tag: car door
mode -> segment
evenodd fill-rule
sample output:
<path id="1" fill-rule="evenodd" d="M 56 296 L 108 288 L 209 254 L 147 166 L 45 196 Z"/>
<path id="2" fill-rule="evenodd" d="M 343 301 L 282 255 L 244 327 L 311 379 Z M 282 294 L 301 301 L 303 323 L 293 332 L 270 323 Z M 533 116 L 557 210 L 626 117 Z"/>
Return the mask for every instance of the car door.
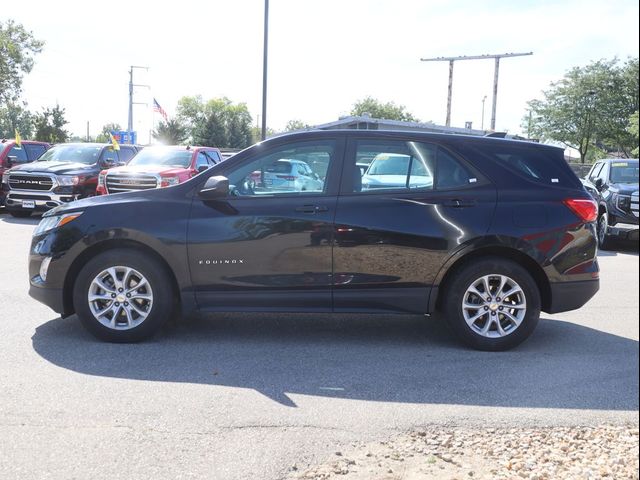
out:
<path id="1" fill-rule="evenodd" d="M 393 138 L 381 140 L 354 137 L 348 144 L 335 221 L 334 262 L 334 310 L 339 311 L 392 311 L 426 312 L 431 287 L 440 268 L 455 249 L 476 236 L 484 234 L 489 228 L 496 201 L 496 189 L 469 164 L 455 155 L 444 146 L 433 143 Z M 367 179 L 362 179 L 362 170 L 358 165 L 376 161 L 376 169 L 368 169 Z"/>
<path id="2" fill-rule="evenodd" d="M 341 136 L 316 140 L 281 143 L 265 150 L 258 148 L 254 152 L 222 163 L 215 173 L 229 178 L 230 193 L 228 197 L 213 201 L 194 198 L 189 226 L 188 252 L 193 286 L 199 307 L 208 310 L 284 310 L 329 311 L 331 307 L 332 265 L 332 248 L 331 243 L 337 198 L 338 182 L 344 148 Z M 272 166 L 283 159 L 296 159 L 311 163 L 326 174 L 326 181 L 317 189 L 278 190 L 275 183 L 261 182 L 267 170 L 273 170 Z"/>

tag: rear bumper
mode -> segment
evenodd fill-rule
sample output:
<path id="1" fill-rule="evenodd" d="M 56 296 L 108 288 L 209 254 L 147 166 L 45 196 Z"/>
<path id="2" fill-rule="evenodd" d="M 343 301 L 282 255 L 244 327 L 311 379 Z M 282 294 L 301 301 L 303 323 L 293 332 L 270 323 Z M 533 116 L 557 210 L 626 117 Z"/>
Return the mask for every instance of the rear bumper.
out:
<path id="1" fill-rule="evenodd" d="M 600 287 L 599 279 L 573 282 L 550 283 L 551 293 L 551 304 L 547 312 L 551 314 L 575 310 L 586 304 L 598 291 Z"/>

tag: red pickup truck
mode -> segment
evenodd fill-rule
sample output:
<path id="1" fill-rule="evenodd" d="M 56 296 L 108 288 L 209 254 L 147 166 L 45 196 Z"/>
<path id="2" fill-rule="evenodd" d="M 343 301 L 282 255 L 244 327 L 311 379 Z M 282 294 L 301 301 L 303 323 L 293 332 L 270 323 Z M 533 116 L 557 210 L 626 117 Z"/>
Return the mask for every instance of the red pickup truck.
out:
<path id="1" fill-rule="evenodd" d="M 181 183 L 222 161 L 223 157 L 219 149 L 211 147 L 187 146 L 156 146 L 145 148 L 139 153 L 125 166 L 102 171 L 99 176 L 96 193 L 100 195 L 171 186 Z"/>
<path id="2" fill-rule="evenodd" d="M 50 147 L 49 143 L 27 140 L 21 140 L 21 146 L 17 146 L 14 140 L 3 139 L 0 143 L 0 182 L 5 171 L 12 167 L 37 160 Z M 0 190 L 0 206 L 3 205 L 6 193 Z"/>

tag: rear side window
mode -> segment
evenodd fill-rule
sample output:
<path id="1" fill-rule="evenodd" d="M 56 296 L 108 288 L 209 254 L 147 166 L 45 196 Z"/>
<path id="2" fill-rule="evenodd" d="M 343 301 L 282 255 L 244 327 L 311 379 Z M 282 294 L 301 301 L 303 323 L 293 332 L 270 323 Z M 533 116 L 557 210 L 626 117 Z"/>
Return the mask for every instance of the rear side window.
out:
<path id="1" fill-rule="evenodd" d="M 496 144 L 476 145 L 476 150 L 490 157 L 499 164 L 512 171 L 534 182 L 547 185 L 574 186 L 579 181 L 564 159 L 563 151 L 544 148 L 532 148 L 532 146 L 522 146 L 505 143 L 504 145 Z"/>

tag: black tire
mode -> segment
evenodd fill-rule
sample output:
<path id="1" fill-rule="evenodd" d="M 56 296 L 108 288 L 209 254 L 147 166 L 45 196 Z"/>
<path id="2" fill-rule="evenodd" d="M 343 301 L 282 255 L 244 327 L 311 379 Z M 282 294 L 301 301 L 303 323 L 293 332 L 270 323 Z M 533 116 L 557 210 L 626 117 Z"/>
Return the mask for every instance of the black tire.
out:
<path id="1" fill-rule="evenodd" d="M 475 349 L 485 351 L 503 351 L 513 348 L 521 343 L 530 336 L 539 321 L 541 305 L 541 300 L 538 286 L 526 269 L 514 262 L 498 257 L 482 257 L 474 260 L 454 273 L 452 278 L 448 281 L 444 292 L 443 309 L 450 327 L 461 341 Z M 488 275 L 501 275 L 509 278 L 516 282 L 522 290 L 526 303 L 525 312 L 520 324 L 509 333 L 501 337 L 491 338 L 482 335 L 471 328 L 465 319 L 462 304 L 468 289 L 479 279 Z M 480 321 L 488 321 L 489 317 L 481 317 Z M 500 319 L 502 313 L 494 311 Z"/>
<path id="2" fill-rule="evenodd" d="M 9 210 L 9 214 L 14 217 L 17 218 L 27 218 L 31 216 L 33 212 L 28 210 Z"/>
<path id="3" fill-rule="evenodd" d="M 171 316 L 176 306 L 168 274 L 160 263 L 143 252 L 131 249 L 114 249 L 102 253 L 87 262 L 77 276 L 73 290 L 73 301 L 76 313 L 84 327 L 100 340 L 118 343 L 129 343 L 138 342 L 148 338 L 155 334 Z M 119 266 L 131 268 L 143 275 L 150 286 L 153 300 L 146 316 L 140 324 L 128 329 L 121 329 L 111 328 L 102 324 L 93 314 L 89 304 L 88 296 L 92 281 L 102 272 L 111 267 Z"/>
<path id="4" fill-rule="evenodd" d="M 598 247 L 602 250 L 608 250 L 611 245 L 610 237 L 608 234 L 609 225 L 608 212 L 602 212 L 599 216 L 597 222 L 597 231 Z"/>

